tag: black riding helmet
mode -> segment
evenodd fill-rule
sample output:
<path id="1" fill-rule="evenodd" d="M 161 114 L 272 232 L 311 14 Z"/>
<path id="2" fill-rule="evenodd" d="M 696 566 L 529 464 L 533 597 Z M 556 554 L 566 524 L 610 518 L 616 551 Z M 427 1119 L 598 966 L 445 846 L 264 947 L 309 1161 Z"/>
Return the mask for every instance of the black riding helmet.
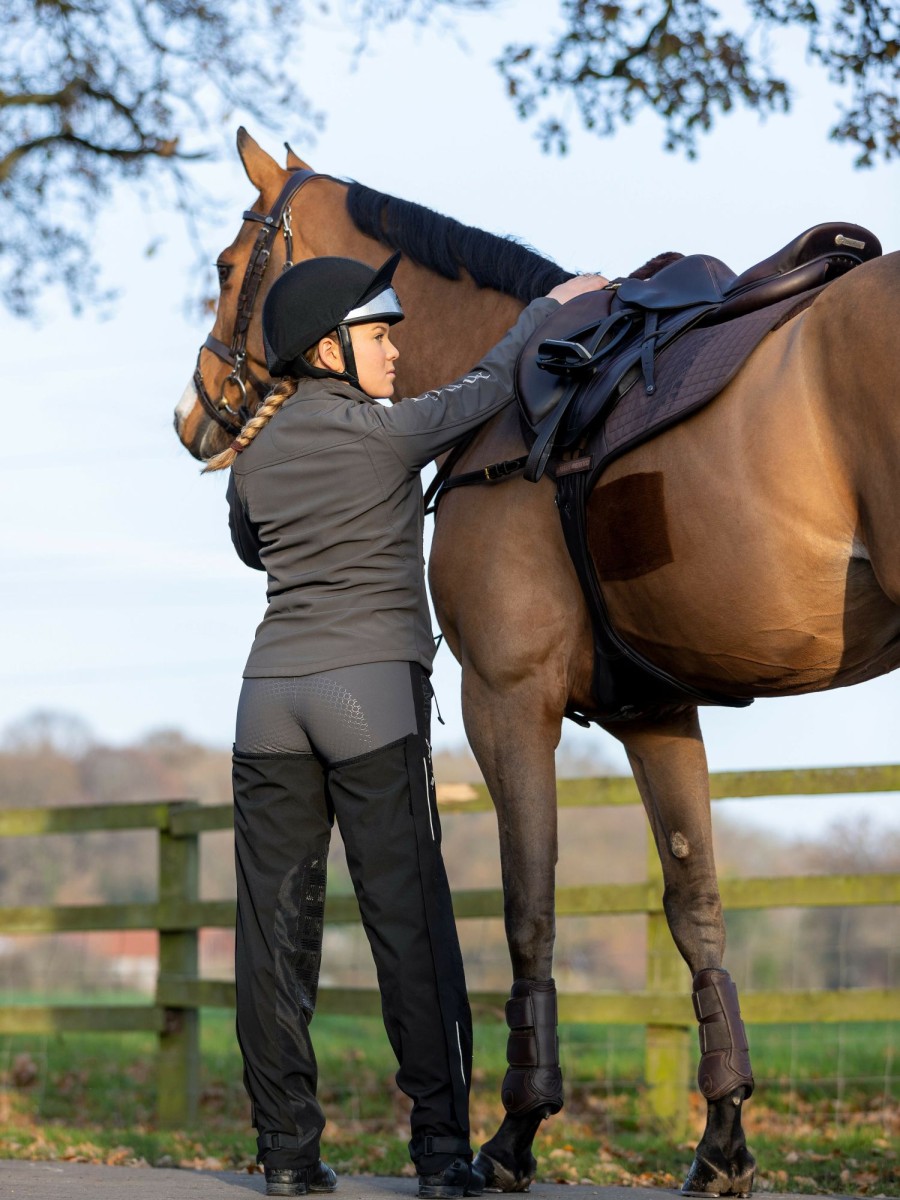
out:
<path id="1" fill-rule="evenodd" d="M 293 376 L 335 377 L 348 380 L 358 386 L 356 367 L 348 327 L 353 324 L 383 321 L 391 325 L 403 319 L 403 310 L 390 282 L 401 257 L 398 251 L 377 270 L 357 260 L 339 257 L 322 257 L 305 260 L 291 267 L 275 281 L 265 300 L 262 317 L 262 329 L 268 371 L 274 376 Z M 313 367 L 303 355 L 322 338 L 333 331 L 337 332 L 344 356 L 345 370 L 341 373 Z"/>

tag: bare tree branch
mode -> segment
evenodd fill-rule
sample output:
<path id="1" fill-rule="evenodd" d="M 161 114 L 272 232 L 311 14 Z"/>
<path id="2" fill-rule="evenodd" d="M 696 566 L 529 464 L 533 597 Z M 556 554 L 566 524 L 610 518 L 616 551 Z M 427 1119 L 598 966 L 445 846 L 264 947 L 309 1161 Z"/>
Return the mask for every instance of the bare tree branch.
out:
<path id="1" fill-rule="evenodd" d="M 122 182 L 183 214 L 194 242 L 200 240 L 196 214 L 203 210 L 185 165 L 214 153 L 216 132 L 240 109 L 261 126 L 284 132 L 285 113 L 310 141 L 323 121 L 271 47 L 296 42 L 310 13 L 340 17 L 357 32 L 359 53 L 386 23 L 402 20 L 453 32 L 458 14 L 509 8 L 514 18 L 515 0 L 177 0 L 5 0 L 0 75 L 0 297 L 14 313 L 29 314 L 47 286 L 63 285 L 74 308 L 102 299 L 91 249 L 91 219 Z M 834 85 L 839 110 L 829 136 L 855 147 L 860 167 L 900 155 L 900 9 L 895 0 L 744 0 L 746 29 L 730 28 L 710 0 L 555 0 L 542 0 L 542 7 L 560 18 L 559 30 L 543 44 L 510 44 L 497 64 L 519 116 L 534 123 L 544 148 L 565 151 L 570 136 L 567 103 L 585 128 L 606 137 L 647 111 L 660 118 L 665 146 L 695 157 L 702 134 L 739 105 L 764 116 L 790 109 L 791 87 L 770 65 L 770 44 L 782 29 L 804 30 L 810 56 Z"/>
<path id="2" fill-rule="evenodd" d="M 569 127 L 553 103 L 573 98 L 584 128 L 609 136 L 647 109 L 663 120 L 665 147 L 696 156 L 699 133 L 709 130 L 717 118 L 741 104 L 762 115 L 789 111 L 792 95 L 789 81 L 772 72 L 764 33 L 788 27 L 806 30 L 810 58 L 823 67 L 837 90 L 840 116 L 829 136 L 858 147 L 857 165 L 868 166 L 899 154 L 898 129 L 900 98 L 900 7 L 884 0 L 824 0 L 819 7 L 811 0 L 745 0 L 748 28 L 744 35 L 724 25 L 719 11 L 698 0 L 559 0 L 564 32 L 544 45 L 511 44 L 498 63 L 514 105 L 524 119 L 538 121 L 538 134 L 545 148 L 566 152 Z M 849 93 L 849 103 L 840 103 L 840 92 Z"/>

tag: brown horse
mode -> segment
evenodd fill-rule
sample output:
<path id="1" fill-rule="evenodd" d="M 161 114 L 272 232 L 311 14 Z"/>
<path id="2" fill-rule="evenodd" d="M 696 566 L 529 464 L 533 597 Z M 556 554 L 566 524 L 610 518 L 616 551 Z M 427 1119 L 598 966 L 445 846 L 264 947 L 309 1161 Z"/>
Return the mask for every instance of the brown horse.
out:
<path id="1" fill-rule="evenodd" d="M 824 290 L 812 306 L 766 338 L 713 406 L 613 463 L 602 482 L 655 472 L 665 484 L 651 516 L 669 544 L 668 562 L 603 584 L 606 602 L 618 631 L 656 665 L 699 688 L 740 697 L 789 695 L 852 684 L 890 671 L 900 663 L 900 540 L 895 513 L 900 493 L 900 363 L 888 314 L 900 312 L 900 253 L 866 263 Z M 511 1068 L 503 1087 L 507 1116 L 478 1158 L 494 1188 L 523 1190 L 535 1170 L 530 1146 L 541 1119 L 562 1104 L 552 972 L 556 838 L 554 754 L 567 705 L 583 710 L 591 705 L 592 639 L 587 610 L 565 545 L 549 478 L 532 485 L 518 476 L 493 486 L 454 489 L 440 505 L 430 564 L 431 589 L 441 626 L 462 668 L 465 727 L 497 808 L 509 949 L 515 981 L 509 1008 Z M 406 251 L 395 281 L 409 317 L 401 328 L 400 395 L 414 394 L 465 371 L 510 326 L 523 303 L 565 275 L 519 245 L 475 231 L 432 213 L 326 177 L 294 175 L 306 166 L 290 153 L 284 170 L 241 130 L 237 148 L 258 196 L 233 243 L 218 257 L 222 288 L 215 324 L 175 416 L 179 438 L 197 458 L 206 458 L 229 442 L 240 402 L 253 409 L 267 383 L 259 321 L 261 298 L 291 251 L 296 258 L 342 253 L 378 265 L 392 246 Z M 664 909 L 675 942 L 692 975 L 701 1036 L 700 1084 L 708 1103 L 707 1124 L 684 1190 L 708 1194 L 744 1194 L 752 1187 L 754 1165 L 741 1128 L 741 1105 L 753 1087 L 735 992 L 722 966 L 725 932 L 712 849 L 707 767 L 696 707 L 684 702 L 605 725 L 625 748 L 654 833 L 665 878 Z M 458 465 L 461 472 L 520 455 L 524 449 L 515 413 L 507 410 L 483 428 Z"/>

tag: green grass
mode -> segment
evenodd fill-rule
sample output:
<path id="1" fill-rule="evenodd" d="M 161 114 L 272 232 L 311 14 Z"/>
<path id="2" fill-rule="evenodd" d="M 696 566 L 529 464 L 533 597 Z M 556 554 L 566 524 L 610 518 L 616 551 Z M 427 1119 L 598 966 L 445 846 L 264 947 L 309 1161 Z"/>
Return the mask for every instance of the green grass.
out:
<path id="1" fill-rule="evenodd" d="M 94 1161 L 251 1168 L 254 1150 L 233 1027 L 233 1013 L 217 1010 L 203 1012 L 200 1118 L 195 1129 L 170 1132 L 155 1128 L 154 1036 L 145 1034 L 20 1036 L 0 1038 L 0 1070 L 6 1083 L 0 1106 L 0 1156 L 33 1158 L 64 1157 Z M 746 1111 L 747 1137 L 760 1163 L 758 1190 L 821 1191 L 900 1196 L 895 1146 L 900 1129 L 894 1060 L 899 1024 L 759 1027 L 750 1030 L 758 1088 Z M 677 1145 L 643 1115 L 643 1030 L 612 1026 L 563 1026 L 560 1046 L 568 1085 L 566 1110 L 542 1126 L 535 1143 L 540 1179 L 676 1186 L 689 1165 L 704 1116 L 695 1096 L 691 1138 Z M 322 1101 L 330 1120 L 324 1138 L 327 1156 L 340 1172 L 398 1174 L 410 1171 L 406 1152 L 408 1103 L 392 1083 L 395 1065 L 380 1021 L 318 1014 L 313 1024 Z M 491 1135 L 503 1115 L 497 1097 L 505 1063 L 506 1030 L 498 1024 L 477 1025 L 472 1140 L 481 1142 Z"/>

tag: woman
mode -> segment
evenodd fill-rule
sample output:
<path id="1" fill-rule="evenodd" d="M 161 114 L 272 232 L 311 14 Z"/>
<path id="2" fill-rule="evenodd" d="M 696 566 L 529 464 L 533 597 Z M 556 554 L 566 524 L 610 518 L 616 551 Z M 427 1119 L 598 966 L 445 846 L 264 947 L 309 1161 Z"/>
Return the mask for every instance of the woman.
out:
<path id="1" fill-rule="evenodd" d="M 410 1152 L 419 1177 L 419 1197 L 480 1195 L 485 1181 L 471 1166 L 468 1114 L 472 1037 L 464 975 L 441 850 L 429 746 L 433 642 L 423 570 L 421 468 L 512 400 L 514 362 L 525 340 L 558 303 L 607 283 L 601 276 L 576 277 L 529 305 L 513 328 L 471 373 L 447 386 L 387 407 L 375 402 L 392 396 L 397 355 L 389 330 L 404 316 L 391 282 L 399 254 L 376 270 L 352 259 L 317 258 L 295 265 L 275 282 L 264 303 L 263 330 L 269 372 L 282 380 L 227 450 L 209 462 L 207 471 L 232 466 L 228 494 L 232 539 L 243 562 L 268 573 L 268 607 L 249 654 L 237 715 L 233 768 L 238 905 L 236 961 L 238 1035 L 269 1196 L 333 1191 L 337 1176 L 319 1157 L 324 1115 L 316 1099 L 317 1069 L 308 1029 L 314 1011 L 321 951 L 327 856 L 332 820 L 338 821 L 362 918 L 377 967 L 385 1027 L 398 1061 L 397 1085 L 412 1099 Z"/>

